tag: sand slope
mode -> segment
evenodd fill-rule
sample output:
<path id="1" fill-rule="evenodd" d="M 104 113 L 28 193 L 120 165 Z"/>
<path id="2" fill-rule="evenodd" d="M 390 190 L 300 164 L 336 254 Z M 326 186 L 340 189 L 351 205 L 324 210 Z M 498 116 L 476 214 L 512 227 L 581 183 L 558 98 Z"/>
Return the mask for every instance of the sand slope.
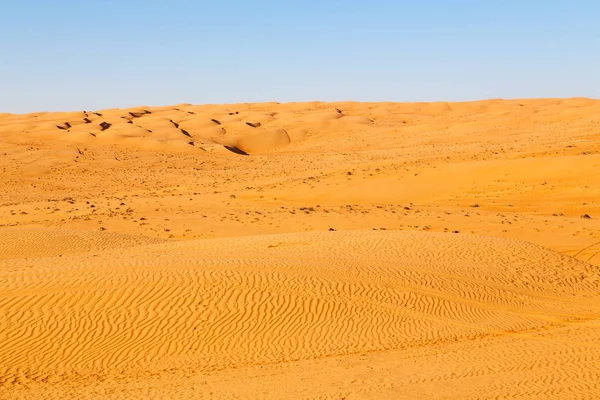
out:
<path id="1" fill-rule="evenodd" d="M 157 107 L 17 115 L 0 114 L 0 251 L 0 398 L 223 398 L 382 399 L 397 398 L 600 398 L 600 297 L 600 101 L 588 99 L 539 99 L 456 103 L 280 103 Z"/>
<path id="2" fill-rule="evenodd" d="M 535 354 L 529 347 L 548 336 L 552 343 L 573 340 L 571 329 L 598 337 L 600 325 L 596 320 L 600 307 L 598 288 L 600 269 L 536 246 L 514 241 L 474 236 L 425 233 L 361 232 L 326 232 L 209 240 L 139 246 L 127 251 L 100 251 L 93 255 L 74 255 L 61 259 L 15 259 L 2 261 L 3 281 L 0 304 L 5 326 L 0 354 L 4 387 L 31 382 L 74 385 L 100 379 L 100 387 L 121 381 L 133 382 L 139 374 L 165 378 L 170 374 L 204 374 L 220 370 L 275 363 L 394 350 L 413 352 L 425 346 L 441 347 L 459 342 L 505 342 L 522 364 L 553 363 L 555 378 L 544 386 L 547 393 L 559 393 L 567 383 L 586 384 L 582 389 L 598 393 L 600 351 L 588 338 L 566 350 L 562 345 L 550 353 Z M 477 360 L 473 373 L 494 375 L 498 385 L 518 382 L 525 394 L 531 378 L 518 369 L 483 370 L 484 360 Z M 588 375 L 587 383 L 578 381 L 577 374 L 559 370 L 567 367 Z M 457 355 L 439 355 L 438 364 L 448 362 Z M 433 368 L 425 379 L 444 379 Z M 473 361 L 463 354 L 465 364 Z"/>

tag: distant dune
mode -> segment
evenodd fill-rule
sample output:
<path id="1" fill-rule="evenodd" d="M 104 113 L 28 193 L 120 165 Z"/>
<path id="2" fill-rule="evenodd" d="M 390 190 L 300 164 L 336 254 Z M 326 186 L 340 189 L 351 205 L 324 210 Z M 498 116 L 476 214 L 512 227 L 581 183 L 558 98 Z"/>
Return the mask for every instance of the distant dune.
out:
<path id="1" fill-rule="evenodd" d="M 600 101 L 588 99 L 539 99 L 535 100 L 493 100 L 459 103 L 287 103 L 152 107 L 58 113 L 0 114 L 0 307 L 0 399 L 173 398 L 259 399 L 522 398 L 600 398 L 600 143 Z"/>

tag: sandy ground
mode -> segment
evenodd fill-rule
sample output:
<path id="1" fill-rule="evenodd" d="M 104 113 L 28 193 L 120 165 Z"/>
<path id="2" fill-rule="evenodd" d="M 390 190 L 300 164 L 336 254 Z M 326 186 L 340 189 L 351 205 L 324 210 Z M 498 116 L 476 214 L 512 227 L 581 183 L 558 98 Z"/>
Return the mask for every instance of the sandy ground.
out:
<path id="1" fill-rule="evenodd" d="M 600 171 L 600 101 L 585 99 L 541 99 L 458 103 L 288 103 L 152 107 L 62 113 L 0 114 L 0 399 L 171 398 L 241 399 L 540 398 L 600 398 Z"/>

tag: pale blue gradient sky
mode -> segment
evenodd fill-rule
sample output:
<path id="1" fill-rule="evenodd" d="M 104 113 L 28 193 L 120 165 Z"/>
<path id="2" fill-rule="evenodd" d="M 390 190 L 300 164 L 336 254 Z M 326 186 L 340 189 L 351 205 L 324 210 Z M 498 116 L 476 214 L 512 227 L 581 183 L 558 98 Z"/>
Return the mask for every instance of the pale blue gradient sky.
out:
<path id="1" fill-rule="evenodd" d="M 448 101 L 490 98 L 550 97 L 600 97 L 600 1 L 476 0 L 375 0 L 231 1 L 83 0 L 61 1 L 5 0 L 0 8 L 0 112 L 54 111 L 184 103 L 220 103 L 270 101 L 346 100 L 367 101 Z"/>

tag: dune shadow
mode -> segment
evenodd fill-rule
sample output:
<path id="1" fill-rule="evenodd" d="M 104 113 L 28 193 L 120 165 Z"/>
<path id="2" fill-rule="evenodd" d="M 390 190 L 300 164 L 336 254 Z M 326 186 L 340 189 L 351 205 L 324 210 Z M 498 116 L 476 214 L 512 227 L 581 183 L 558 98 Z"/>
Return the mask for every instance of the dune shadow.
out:
<path id="1" fill-rule="evenodd" d="M 181 133 L 188 137 L 192 137 L 190 133 L 183 129 L 180 129 Z M 179 126 L 178 124 L 177 127 Z"/>
<path id="2" fill-rule="evenodd" d="M 234 146 L 224 146 L 226 149 L 232 152 L 237 154 L 242 155 L 248 156 L 249 154 L 242 150 Z"/>

